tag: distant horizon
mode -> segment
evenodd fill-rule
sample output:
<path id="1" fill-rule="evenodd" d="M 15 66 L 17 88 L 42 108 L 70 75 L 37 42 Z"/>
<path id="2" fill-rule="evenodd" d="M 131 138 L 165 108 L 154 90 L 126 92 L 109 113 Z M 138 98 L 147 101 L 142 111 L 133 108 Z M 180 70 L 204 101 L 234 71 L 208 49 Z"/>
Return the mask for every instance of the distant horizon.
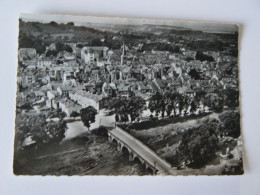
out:
<path id="1" fill-rule="evenodd" d="M 20 19 L 25 22 L 35 22 L 46 23 L 55 22 L 59 24 L 66 24 L 70 22 L 73 22 L 75 26 L 84 26 L 89 25 L 99 28 L 103 25 L 135 25 L 139 26 L 144 25 L 155 25 L 167 27 L 171 27 L 176 29 L 180 28 L 190 30 L 207 32 L 212 33 L 233 33 L 238 32 L 238 25 L 233 23 L 229 23 L 201 21 L 173 20 L 175 19 L 157 19 L 135 18 L 113 17 L 87 16 L 65 15 L 60 15 L 38 14 L 21 14 Z M 109 27 L 113 28 L 112 26 Z"/>

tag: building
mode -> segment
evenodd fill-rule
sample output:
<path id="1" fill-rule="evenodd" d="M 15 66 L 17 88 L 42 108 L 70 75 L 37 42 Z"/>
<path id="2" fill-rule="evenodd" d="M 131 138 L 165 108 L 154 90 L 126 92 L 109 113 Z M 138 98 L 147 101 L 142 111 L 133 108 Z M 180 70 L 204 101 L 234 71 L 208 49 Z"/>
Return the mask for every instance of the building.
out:
<path id="1" fill-rule="evenodd" d="M 59 100 L 59 108 L 65 113 L 67 117 L 70 117 L 73 112 L 81 113 L 80 112 L 80 111 L 82 108 L 83 107 L 75 103 L 69 99 L 67 98 L 63 98 L 63 100 L 62 98 L 60 102 Z"/>
<path id="2" fill-rule="evenodd" d="M 107 56 L 108 48 L 109 47 L 83 47 L 81 50 L 81 58 L 85 64 L 92 65 L 96 65 L 96 63 L 100 60 L 98 59 L 103 58 Z"/>
<path id="3" fill-rule="evenodd" d="M 28 72 L 22 73 L 18 72 L 17 79 L 17 83 L 23 87 L 26 87 L 34 83 L 36 79 L 34 74 L 32 72 Z"/>
<path id="4" fill-rule="evenodd" d="M 90 106 L 94 107 L 98 112 L 99 110 L 99 104 L 103 97 L 102 95 L 91 94 L 91 93 L 85 91 L 79 90 L 80 91 L 73 92 L 69 92 L 69 96 L 71 100 L 72 100 L 76 103 L 80 105 L 84 108 Z"/>

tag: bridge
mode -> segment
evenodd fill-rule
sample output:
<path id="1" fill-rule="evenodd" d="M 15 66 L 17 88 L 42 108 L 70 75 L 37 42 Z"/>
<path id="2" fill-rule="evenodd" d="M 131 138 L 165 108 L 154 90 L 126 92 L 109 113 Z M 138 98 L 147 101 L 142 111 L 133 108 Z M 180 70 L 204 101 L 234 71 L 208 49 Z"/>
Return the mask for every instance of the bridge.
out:
<path id="1" fill-rule="evenodd" d="M 137 159 L 143 164 L 144 164 L 147 170 L 151 170 L 153 174 L 166 175 L 172 175 L 173 170 L 170 164 L 161 158 L 153 151 L 148 147 L 140 141 L 131 135 L 120 128 L 116 127 L 111 130 L 108 131 L 108 140 L 111 142 L 115 141 L 117 144 L 117 149 L 120 151 L 124 151 L 122 150 L 128 151 L 129 155 L 129 160 L 133 162 L 136 158 Z"/>

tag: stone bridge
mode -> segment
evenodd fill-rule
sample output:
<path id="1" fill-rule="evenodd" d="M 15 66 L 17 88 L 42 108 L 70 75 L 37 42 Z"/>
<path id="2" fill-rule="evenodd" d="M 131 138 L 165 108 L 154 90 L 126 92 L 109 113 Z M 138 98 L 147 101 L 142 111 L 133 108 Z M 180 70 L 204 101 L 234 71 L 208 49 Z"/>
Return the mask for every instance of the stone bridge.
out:
<path id="1" fill-rule="evenodd" d="M 119 127 L 115 127 L 115 128 L 109 131 L 108 132 L 108 140 L 111 142 L 115 141 L 117 144 L 117 149 L 120 151 L 124 151 L 122 150 L 128 151 L 129 155 L 129 160 L 132 161 L 136 159 L 138 159 L 141 163 L 145 165 L 146 169 L 151 171 L 154 174 L 167 175 L 171 175 L 172 168 L 171 165 L 161 158 L 153 151 L 148 147 L 140 141 L 131 135 L 120 128 Z"/>

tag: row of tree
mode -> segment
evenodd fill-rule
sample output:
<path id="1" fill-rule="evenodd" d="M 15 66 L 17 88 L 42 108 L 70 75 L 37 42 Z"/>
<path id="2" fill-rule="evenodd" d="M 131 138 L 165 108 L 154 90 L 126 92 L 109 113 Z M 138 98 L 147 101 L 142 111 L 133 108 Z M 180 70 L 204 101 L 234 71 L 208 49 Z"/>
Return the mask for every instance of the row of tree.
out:
<path id="1" fill-rule="evenodd" d="M 113 110 L 115 113 L 116 121 L 119 121 L 124 122 L 129 121 L 129 116 L 130 118 L 130 120 L 133 121 L 137 119 L 140 115 L 142 112 L 142 111 L 146 109 L 146 104 L 145 100 L 138 96 L 133 96 L 129 98 L 125 97 L 121 97 L 107 98 L 104 102 L 102 107 L 109 110 Z"/>
<path id="2" fill-rule="evenodd" d="M 162 117 L 164 117 L 166 112 L 168 117 L 172 115 L 172 112 L 176 117 L 177 113 L 181 114 L 183 110 L 187 113 L 189 108 L 190 108 L 190 112 L 194 112 L 197 110 L 198 104 L 198 103 L 194 101 L 194 99 L 176 92 L 167 92 L 164 94 L 157 92 L 150 99 L 148 107 L 152 113 L 155 112 L 155 116 L 159 116 L 160 113 Z"/>
<path id="3" fill-rule="evenodd" d="M 167 117 L 180 115 L 189 113 L 194 114 L 197 110 L 201 104 L 209 107 L 212 111 L 221 112 L 225 104 L 230 107 L 237 107 L 239 102 L 238 95 L 238 91 L 230 89 L 229 90 L 219 91 L 215 93 L 211 93 L 207 94 L 202 92 L 197 94 L 197 96 L 193 97 L 186 96 L 177 92 L 168 92 L 164 93 L 157 92 L 150 98 L 148 106 L 146 106 L 146 101 L 139 96 L 123 97 L 122 96 L 103 99 L 102 103 L 99 108 L 103 109 L 112 110 L 115 114 L 115 120 L 118 122 L 137 121 L 142 112 L 148 108 L 157 117 L 160 115 L 163 119 L 166 113 Z M 89 128 L 91 123 L 95 122 L 95 116 L 97 112 L 94 107 L 89 106 L 89 107 L 81 109 L 80 114 L 82 120 L 85 126 Z"/>
<path id="4" fill-rule="evenodd" d="M 196 112 L 201 104 L 205 109 L 206 105 L 211 111 L 221 112 L 225 106 L 232 108 L 236 108 L 239 104 L 239 91 L 231 88 L 231 89 L 220 90 L 216 90 L 212 93 L 207 94 L 203 91 L 198 92 L 195 97 L 186 96 L 177 92 L 167 92 L 163 94 L 158 92 L 153 95 L 150 99 L 148 107 L 152 113 L 155 112 L 155 116 L 159 116 L 160 113 L 163 118 L 167 114 L 168 117 L 172 115 L 176 116 L 178 112 L 181 116 L 182 113 L 187 114 L 188 110 L 192 115 Z"/>

